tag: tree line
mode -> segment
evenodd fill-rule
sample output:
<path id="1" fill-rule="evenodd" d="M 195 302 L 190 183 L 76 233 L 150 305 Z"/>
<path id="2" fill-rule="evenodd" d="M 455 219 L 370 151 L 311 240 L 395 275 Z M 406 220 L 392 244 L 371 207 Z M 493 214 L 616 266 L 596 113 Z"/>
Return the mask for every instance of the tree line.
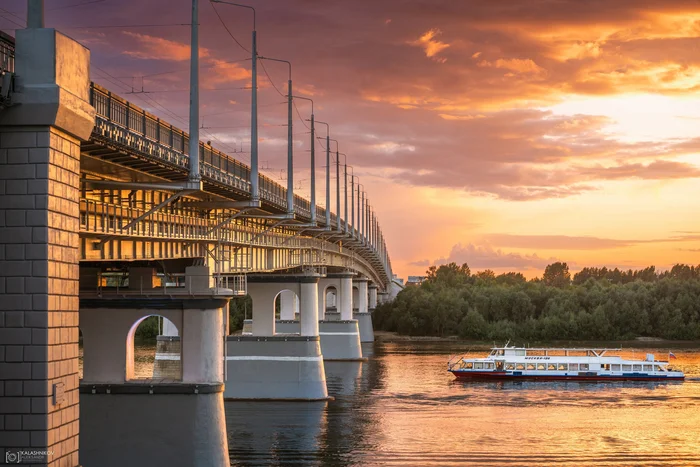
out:
<path id="1" fill-rule="evenodd" d="M 452 263 L 428 268 L 426 280 L 420 285 L 403 289 L 393 301 L 378 306 L 373 314 L 374 328 L 408 335 L 451 336 L 481 340 L 624 340 L 639 337 L 655 337 L 680 340 L 700 339 L 700 266 L 676 265 L 669 271 L 657 272 L 654 266 L 639 270 L 626 270 L 599 268 L 585 268 L 571 277 L 567 263 L 557 262 L 547 266 L 542 277 L 528 280 L 522 274 L 513 272 L 497 275 L 490 269 L 472 274 L 468 265 Z"/>

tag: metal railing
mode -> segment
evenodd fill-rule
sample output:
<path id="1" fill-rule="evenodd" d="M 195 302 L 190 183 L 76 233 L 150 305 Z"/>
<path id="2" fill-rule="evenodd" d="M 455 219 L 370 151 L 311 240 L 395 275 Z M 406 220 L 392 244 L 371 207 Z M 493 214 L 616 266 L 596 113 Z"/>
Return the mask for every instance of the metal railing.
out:
<path id="1" fill-rule="evenodd" d="M 90 99 L 97 112 L 96 122 L 93 137 L 133 149 L 160 162 L 184 171 L 189 169 L 189 138 L 188 134 L 102 87 L 93 83 L 91 87 Z M 221 184 L 239 192 L 250 194 L 251 190 L 250 175 L 250 168 L 232 157 L 206 144 L 200 142 L 200 172 L 207 181 Z M 285 188 L 264 175 L 260 175 L 260 199 L 282 211 L 287 209 Z M 295 194 L 294 201 L 296 213 L 307 220 L 311 217 L 311 202 Z M 317 206 L 317 217 L 321 223 L 325 223 L 325 208 Z M 373 248 L 375 255 L 384 267 L 384 273 L 390 277 L 389 268 Z M 337 215 L 331 214 L 331 227 L 337 226 Z M 90 230 L 99 230 L 98 226 L 93 226 Z M 341 227 L 345 228 L 345 222 L 341 220 Z M 120 231 L 116 225 L 113 231 Z"/>
<path id="2" fill-rule="evenodd" d="M 112 295 L 126 296 L 131 295 L 142 295 L 146 296 L 159 295 L 173 296 L 180 295 L 212 295 L 243 296 L 247 295 L 247 276 L 243 274 L 229 275 L 214 273 L 206 276 L 212 287 L 208 288 L 196 287 L 201 284 L 202 277 L 184 276 L 173 277 L 169 283 L 167 278 L 161 275 L 154 276 L 148 285 L 144 283 L 143 277 L 139 277 L 138 283 L 132 283 L 132 278 L 123 274 L 116 276 L 112 273 L 104 274 L 98 273 L 97 287 L 93 290 L 81 290 L 81 294 L 87 295 L 93 293 L 100 297 Z M 160 284 L 155 284 L 156 279 L 160 279 Z"/>

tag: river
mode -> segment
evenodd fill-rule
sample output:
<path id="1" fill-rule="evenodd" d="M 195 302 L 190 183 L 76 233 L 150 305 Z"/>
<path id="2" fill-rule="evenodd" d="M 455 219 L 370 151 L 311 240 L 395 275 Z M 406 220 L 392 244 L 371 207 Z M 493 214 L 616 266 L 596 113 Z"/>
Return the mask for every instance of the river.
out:
<path id="1" fill-rule="evenodd" d="M 336 399 L 328 402 L 225 402 L 231 466 L 266 465 L 474 465 L 495 466 L 570 465 L 575 466 L 628 465 L 700 465 L 700 349 L 673 349 L 678 358 L 672 364 L 686 372 L 687 381 L 672 383 L 626 382 L 622 383 L 518 382 L 457 382 L 445 369 L 450 354 L 465 352 L 466 345 L 450 342 L 408 342 L 377 343 L 362 347 L 369 359 L 365 362 L 326 362 L 326 374 L 329 393 Z M 146 377 L 152 366 L 152 346 L 137 348 L 137 365 Z M 627 349 L 625 355 L 642 359 L 648 351 L 664 359 L 669 349 Z"/>

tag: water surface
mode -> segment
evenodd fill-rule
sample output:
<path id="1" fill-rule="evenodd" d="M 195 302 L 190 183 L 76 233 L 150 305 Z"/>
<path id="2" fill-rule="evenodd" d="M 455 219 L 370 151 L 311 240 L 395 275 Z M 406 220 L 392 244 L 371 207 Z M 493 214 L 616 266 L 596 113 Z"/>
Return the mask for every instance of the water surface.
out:
<path id="1" fill-rule="evenodd" d="M 446 363 L 451 354 L 463 353 L 467 346 L 452 342 L 408 342 L 363 345 L 367 362 L 329 362 L 325 363 L 328 391 L 336 399 L 328 402 L 225 402 L 231 466 L 285 465 L 432 466 L 442 465 L 517 466 L 548 465 L 596 466 L 677 466 L 700 465 L 700 349 L 673 349 L 678 358 L 672 364 L 686 372 L 686 382 L 620 382 L 598 383 L 555 382 L 459 382 L 446 371 Z M 140 343 L 135 350 L 136 375 L 146 379 L 152 376 L 155 347 L 154 343 Z M 624 356 L 643 359 L 647 352 L 655 353 L 658 359 L 665 359 L 669 349 L 626 349 Z M 230 375 L 229 384 L 235 384 L 234 376 Z"/>
<path id="2" fill-rule="evenodd" d="M 404 342 L 400 343 L 376 343 L 363 349 L 372 355 L 369 361 L 360 363 L 326 362 L 327 389 L 336 400 L 324 403 L 225 402 L 231 462 L 234 466 L 263 465 L 524 465 L 625 465 L 700 465 L 700 352 L 696 350 L 674 350 L 678 358 L 673 364 L 685 371 L 688 378 L 684 383 L 616 382 L 606 383 L 538 382 L 458 382 L 445 370 L 448 354 L 464 352 L 465 346 L 452 343 Z M 668 349 L 635 349 L 633 354 L 642 360 L 648 351 L 664 358 Z M 624 353 L 632 357 L 632 349 Z"/>

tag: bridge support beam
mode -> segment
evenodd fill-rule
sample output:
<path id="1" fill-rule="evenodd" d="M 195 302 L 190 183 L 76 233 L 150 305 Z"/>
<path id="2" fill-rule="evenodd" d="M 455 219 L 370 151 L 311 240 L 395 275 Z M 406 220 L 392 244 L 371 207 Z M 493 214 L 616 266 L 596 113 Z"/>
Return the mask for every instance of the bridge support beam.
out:
<path id="1" fill-rule="evenodd" d="M 374 342 L 374 336 L 371 312 L 369 314 L 368 303 L 368 280 L 365 278 L 358 278 L 353 280 L 353 284 L 357 286 L 358 290 L 358 303 L 357 312 L 355 312 L 354 317 L 358 322 L 361 342 Z"/>
<path id="2" fill-rule="evenodd" d="M 370 312 L 374 310 L 377 306 L 378 304 L 378 289 L 377 285 L 373 284 L 369 284 L 369 310 Z"/>
<path id="3" fill-rule="evenodd" d="M 221 358 L 224 352 L 223 309 L 227 309 L 228 298 L 211 294 L 207 290 L 193 295 L 159 297 L 135 295 L 131 297 L 91 298 L 83 294 L 80 310 L 84 340 L 85 367 L 80 389 L 81 464 L 110 467 L 126 465 L 143 466 L 159 465 L 186 466 L 228 466 L 229 462 L 223 402 L 223 364 Z M 134 368 L 133 340 L 137 325 L 153 313 L 167 317 L 178 329 L 182 343 L 182 377 L 165 380 L 139 377 Z M 159 442 L 154 444 L 150 440 L 157 436 Z"/>
<path id="4" fill-rule="evenodd" d="M 351 320 L 353 312 L 353 300 L 352 281 L 353 273 L 342 274 L 340 278 L 340 299 L 339 304 L 340 320 Z"/>
<path id="5" fill-rule="evenodd" d="M 94 124 L 95 111 L 89 103 L 89 51 L 78 43 L 52 29 L 43 28 L 40 3 L 33 1 L 28 22 L 31 28 L 16 31 L 16 92 L 12 96 L 14 105 L 0 111 L 0 291 L 2 297 L 0 327 L 0 387 L 4 388 L 5 403 L 0 408 L 0 418 L 5 421 L 0 442 L 0 459 L 11 461 L 18 451 L 52 451 L 51 455 L 22 460 L 38 466 L 58 465 L 72 467 L 79 465 L 78 447 L 85 444 L 79 437 L 78 354 L 79 214 L 80 141 L 89 138 Z"/>
<path id="6" fill-rule="evenodd" d="M 295 320 L 299 311 L 299 306 L 298 299 L 295 294 L 291 291 L 287 290 L 283 290 L 280 294 L 280 320 Z"/>
<path id="7" fill-rule="evenodd" d="M 326 309 L 324 314 L 326 319 L 320 321 L 321 346 L 323 355 L 325 361 L 342 360 L 363 360 L 358 323 L 356 319 L 343 319 L 343 312 L 330 313 Z M 335 288 L 337 297 L 341 300 L 336 299 L 336 303 L 340 302 L 342 311 L 344 296 L 343 280 L 345 283 L 345 287 L 351 289 L 347 284 L 352 282 L 352 273 L 345 273 L 341 274 L 331 274 L 319 281 L 319 307 L 325 309 L 327 292 L 330 287 Z M 345 306 L 351 309 L 352 299 L 352 293 L 346 293 L 345 299 L 349 298 L 350 304 L 345 301 Z M 346 310 L 345 317 L 349 314 Z"/>
<path id="8" fill-rule="evenodd" d="M 228 399 L 320 400 L 328 399 L 319 334 L 318 309 L 318 274 L 303 276 L 248 276 L 248 291 L 253 303 L 252 335 L 228 336 L 226 359 L 228 379 L 224 396 Z M 290 295 L 299 297 L 300 321 L 279 320 L 279 330 L 276 326 L 274 305 L 277 295 L 283 301 L 285 290 Z M 277 334 L 277 331 L 293 329 L 294 333 Z"/>

